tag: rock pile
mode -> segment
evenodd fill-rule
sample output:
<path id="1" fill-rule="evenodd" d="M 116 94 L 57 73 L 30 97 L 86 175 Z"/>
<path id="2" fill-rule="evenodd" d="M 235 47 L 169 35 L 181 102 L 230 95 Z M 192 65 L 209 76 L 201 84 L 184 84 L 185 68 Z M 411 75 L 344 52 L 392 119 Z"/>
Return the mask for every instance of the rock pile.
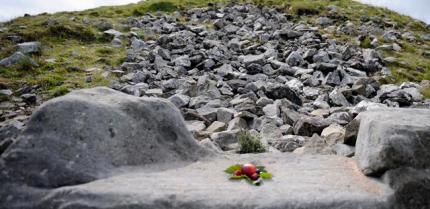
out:
<path id="1" fill-rule="evenodd" d="M 320 27 L 333 28 L 334 17 L 320 17 L 313 24 L 290 22 L 287 16 L 274 9 L 249 5 L 238 5 L 219 8 L 212 5 L 206 8 L 195 9 L 166 16 L 145 15 L 138 18 L 130 17 L 124 23 L 135 29 L 144 29 L 148 40 L 140 40 L 135 33 L 125 34 L 110 28 L 104 33 L 115 47 L 129 40 L 130 47 L 126 61 L 112 72 L 120 77 L 110 87 L 132 95 L 127 95 L 108 88 L 99 88 L 80 90 L 45 103 L 33 114 L 22 134 L 23 122 L 11 122 L 0 128 L 0 208 L 309 208 L 379 208 L 383 209 L 430 208 L 430 163 L 430 101 L 422 98 L 419 85 L 414 83 L 380 85 L 375 76 L 384 68 L 383 60 L 374 49 L 364 49 L 334 40 L 320 33 Z M 231 186 L 236 182 L 228 181 L 222 171 L 228 164 L 251 161 L 268 166 L 275 175 L 273 181 L 258 189 L 250 189 L 244 184 Z M 242 129 L 261 136 L 261 140 L 270 152 L 257 155 L 217 154 L 238 151 L 238 136 Z M 32 65 L 29 55 L 40 52 L 40 42 L 19 44 L 17 53 L 0 61 L 5 66 L 27 59 Z M 40 101 L 31 88 L 24 88 L 19 91 L 20 103 L 36 104 Z M 394 31 L 386 31 L 383 37 L 386 41 L 414 38 Z M 351 35 L 362 29 L 348 24 L 337 29 Z M 13 97 L 15 93 L 3 87 L 0 91 L 0 99 Z M 324 154 L 315 156 L 290 154 L 281 152 Z M 336 12 L 336 7 L 329 7 L 330 12 Z M 385 47 L 396 50 L 395 44 Z M 365 174 L 379 179 L 369 178 Z"/>
<path id="2" fill-rule="evenodd" d="M 344 140 L 346 132 L 344 127 L 350 123 L 357 114 L 368 109 L 384 107 L 409 107 L 414 106 L 429 107 L 429 100 L 423 101 L 418 83 L 405 83 L 400 86 L 392 85 L 380 85 L 373 75 L 385 68 L 383 62 L 375 49 L 363 49 L 353 45 L 334 40 L 320 33 L 320 28 L 332 24 L 333 20 L 327 17 L 320 17 L 314 25 L 290 22 L 287 16 L 274 9 L 249 5 L 237 5 L 220 8 L 212 6 L 166 16 L 145 15 L 140 18 L 130 18 L 127 23 L 135 29 L 143 29 L 148 36 L 158 37 L 154 40 L 140 40 L 131 33 L 129 37 L 130 47 L 126 61 L 113 72 L 122 76 L 110 87 L 137 96 L 150 96 L 167 98 L 181 109 L 189 129 L 197 139 L 214 142 L 217 146 L 225 151 L 237 150 L 237 139 L 238 129 L 254 130 L 260 134 L 265 144 L 283 152 L 296 150 L 311 141 L 319 140 L 318 146 L 332 146 L 328 152 L 351 156 L 354 151 L 349 145 L 355 145 Z M 305 148 L 295 152 L 307 152 Z"/>

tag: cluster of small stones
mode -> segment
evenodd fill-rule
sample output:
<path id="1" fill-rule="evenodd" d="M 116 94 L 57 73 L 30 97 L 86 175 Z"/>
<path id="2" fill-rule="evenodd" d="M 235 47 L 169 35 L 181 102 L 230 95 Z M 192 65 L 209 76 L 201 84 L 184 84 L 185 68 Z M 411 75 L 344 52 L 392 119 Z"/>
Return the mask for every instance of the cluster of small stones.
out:
<path id="1" fill-rule="evenodd" d="M 114 89 L 137 96 L 150 96 L 166 98 L 180 108 L 190 131 L 202 144 L 220 151 L 235 152 L 239 149 L 237 137 L 241 130 L 248 130 L 252 134 L 259 135 L 264 145 L 272 152 L 290 152 L 336 154 L 346 156 L 354 156 L 354 138 L 345 128 L 359 112 L 374 108 L 395 107 L 416 107 L 429 108 L 430 101 L 422 99 L 419 84 L 412 83 L 380 85 L 375 76 L 389 71 L 375 49 L 363 49 L 352 44 L 338 42 L 319 31 L 335 29 L 336 7 L 329 7 L 331 17 L 319 17 L 314 24 L 296 23 L 290 21 L 288 16 L 271 8 L 248 5 L 236 5 L 225 7 L 212 6 L 174 13 L 170 16 L 145 15 L 140 18 L 131 18 L 126 21 L 133 29 L 143 29 L 147 36 L 157 37 L 153 40 L 140 40 L 131 33 L 128 37 L 130 47 L 126 61 L 119 67 L 112 71 L 121 77 L 110 86 Z M 336 29 L 341 32 L 350 33 L 363 30 L 368 32 L 381 27 L 370 20 L 365 26 L 356 27 L 350 21 Z M 113 44 L 125 34 L 109 32 L 114 35 Z M 384 37 L 395 32 L 389 30 Z M 395 38 L 402 38 L 402 36 L 395 33 Z M 372 44 L 377 45 L 377 39 Z"/>

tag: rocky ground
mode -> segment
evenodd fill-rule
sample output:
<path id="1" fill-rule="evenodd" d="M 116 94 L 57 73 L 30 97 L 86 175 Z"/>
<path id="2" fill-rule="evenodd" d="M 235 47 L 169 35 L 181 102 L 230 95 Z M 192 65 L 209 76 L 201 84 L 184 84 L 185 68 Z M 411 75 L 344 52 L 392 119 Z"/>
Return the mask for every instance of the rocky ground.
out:
<path id="1" fill-rule="evenodd" d="M 222 8 L 212 7 L 192 10 L 182 14 L 176 13 L 171 16 L 159 16 L 145 15 L 138 21 L 131 23 L 133 27 L 142 28 L 150 34 L 159 38 L 153 41 L 143 41 L 133 37 L 129 38 L 131 44 L 126 61 L 113 72 L 123 75 L 110 87 L 137 96 L 151 96 L 167 98 L 181 109 L 189 129 L 197 140 L 212 141 L 224 151 L 237 151 L 237 129 L 245 129 L 254 134 L 259 134 L 272 151 L 291 152 L 303 146 L 308 141 L 323 141 L 332 148 L 319 151 L 351 156 L 354 152 L 354 141 L 349 138 L 345 140 L 345 127 L 359 112 L 378 107 L 415 107 L 430 108 L 430 100 L 423 100 L 419 90 L 423 87 L 415 83 L 404 83 L 400 85 L 379 85 L 376 75 L 383 74 L 386 69 L 383 61 L 375 49 L 363 49 L 357 46 L 336 41 L 325 35 L 321 34 L 320 30 L 375 30 L 380 27 L 371 22 L 358 28 L 350 24 L 335 29 L 331 24 L 336 18 L 336 7 L 329 7 L 333 18 L 319 17 L 313 25 L 290 22 L 285 14 L 269 8 L 261 8 L 251 5 L 241 5 Z M 403 37 L 397 31 L 386 31 L 383 38 L 394 39 Z M 126 34 L 110 31 L 113 35 L 113 42 Z"/>
<path id="2" fill-rule="evenodd" d="M 291 21 L 291 17 L 273 8 L 246 4 L 223 6 L 210 4 L 206 7 L 163 15 L 146 14 L 136 18 L 128 18 L 125 23 L 131 30 L 126 33 L 111 29 L 104 31 L 112 46 L 128 45 L 127 57 L 120 66 L 114 66 L 105 72 L 116 77 L 109 87 L 133 96 L 122 96 L 109 89 L 80 91 L 47 103 L 32 117 L 28 127 L 21 136 L 29 114 L 44 100 L 36 91 L 37 87 L 19 88 L 19 98 L 9 89 L 1 87 L 0 96 L 9 98 L 1 103 L 3 124 L 0 128 L 0 152 L 5 154 L 0 164 L 6 168 L 0 181 L 23 182 L 32 187 L 53 188 L 90 182 L 112 176 L 113 168 L 124 166 L 138 166 L 175 160 L 189 162 L 211 155 L 242 153 L 240 139 L 246 129 L 246 135 L 260 140 L 263 150 L 269 153 L 267 163 L 279 157 L 281 152 L 308 154 L 340 155 L 342 160 L 350 162 L 352 157 L 357 159 L 359 168 L 334 168 L 333 173 L 338 169 L 360 170 L 365 174 L 379 177 L 386 173 L 383 183 L 392 187 L 373 200 L 367 188 L 354 184 L 343 198 L 323 201 L 316 200 L 314 207 L 324 204 L 328 207 L 341 208 L 343 202 L 356 202 L 360 206 L 374 208 L 389 208 L 393 201 L 399 205 L 405 204 L 405 191 L 411 188 L 414 192 L 420 190 L 415 187 L 425 181 L 428 164 L 425 160 L 429 149 L 429 118 L 430 100 L 424 98 L 421 92 L 430 85 L 426 79 L 419 83 L 405 82 L 400 85 L 384 84 L 380 81 L 391 73 L 386 66 L 392 58 L 383 58 L 377 49 L 402 50 L 396 40 L 414 41 L 418 38 L 406 31 L 389 30 L 386 23 L 368 19 L 360 26 L 347 21 L 339 26 L 334 25 L 341 20 L 335 5 L 325 8 L 328 15 L 316 18 L 312 23 Z M 28 42 L 18 45 L 18 51 L 0 61 L 0 65 L 7 66 L 24 61 L 31 65 L 38 65 L 29 55 L 38 52 L 41 42 Z M 334 39 L 328 34 L 334 31 L 345 34 L 360 34 L 355 44 Z M 391 180 L 399 176 L 415 176 L 419 179 L 408 186 Z M 44 170 L 36 166 L 28 174 L 18 167 L 45 164 L 50 169 Z M 351 184 L 349 179 L 343 179 L 338 190 L 329 190 L 335 194 Z M 426 208 L 427 201 L 418 199 L 412 208 Z M 321 165 L 331 165 L 338 157 L 323 158 Z M 150 39 L 141 40 L 135 32 L 142 29 Z M 67 156 L 48 163 L 51 153 Z M 55 190 L 50 197 L 62 199 L 63 191 Z M 97 187 L 90 186 L 78 191 L 97 192 Z M 50 205 L 55 200 L 40 203 L 40 207 L 61 207 Z M 110 138 L 106 143 L 86 142 L 89 138 L 101 141 Z M 140 135 L 150 140 L 143 145 L 139 143 Z M 365 182 L 370 181 L 360 173 L 355 177 Z M 363 199 L 351 199 L 357 190 Z M 385 187 L 378 184 L 368 183 L 378 190 Z M 331 185 L 323 184 L 315 186 L 323 190 Z M 30 192 L 29 196 L 37 199 L 40 194 Z M 369 40 L 372 47 L 364 47 L 362 43 Z M 7 196 L 6 201 L 15 202 L 16 198 Z M 297 188 L 306 188 L 310 185 L 297 184 Z M 215 208 L 219 202 L 206 203 Z M 413 170 L 395 170 L 404 166 Z M 93 78 L 89 73 L 86 79 L 90 83 Z M 174 110 L 173 105 L 179 109 L 182 117 Z M 164 98 L 172 103 L 167 103 L 156 98 Z M 128 139 L 127 143 L 120 142 L 124 137 Z M 199 169 L 193 168 L 184 172 L 192 172 Z M 259 201 L 255 205 L 268 206 Z M 377 38 L 382 33 L 383 43 Z M 150 150 L 141 155 L 139 150 Z M 58 143 L 58 137 L 67 141 Z M 160 199 L 153 196 L 155 203 Z M 145 197 L 150 194 L 138 193 Z M 300 203 L 297 208 L 306 206 Z M 405 144 L 400 138 L 407 139 Z M 284 206 L 292 203 L 287 201 Z"/>
<path id="3" fill-rule="evenodd" d="M 248 130 L 254 135 L 259 135 L 267 148 L 271 151 L 292 152 L 314 152 L 335 153 L 347 156 L 354 156 L 354 140 L 346 127 L 359 112 L 378 107 L 409 107 L 430 108 L 430 101 L 423 98 L 420 92 L 430 84 L 426 81 L 416 83 L 406 82 L 399 86 L 391 84 L 380 85 L 379 79 L 390 72 L 385 66 L 385 62 L 376 50 L 332 39 L 325 31 L 363 34 L 358 41 L 370 38 L 374 47 L 390 47 L 396 51 L 400 46 L 394 42 L 398 39 L 411 40 L 416 38 L 408 32 L 401 33 L 394 30 L 381 31 L 381 25 L 371 20 L 359 26 L 350 22 L 338 27 L 333 25 L 338 19 L 336 6 L 326 7 L 329 15 L 317 18 L 313 24 L 290 22 L 289 16 L 274 9 L 252 5 L 240 5 L 224 7 L 212 5 L 205 8 L 192 9 L 186 12 L 176 12 L 171 15 L 144 15 L 139 18 L 129 18 L 126 23 L 135 31 L 143 29 L 147 36 L 157 37 L 153 40 L 140 40 L 134 32 L 124 33 L 111 29 L 104 32 L 114 46 L 128 41 L 130 45 L 125 62 L 109 72 L 121 77 L 111 84 L 111 88 L 137 96 L 149 96 L 167 98 L 181 110 L 189 129 L 198 141 L 213 141 L 222 151 L 238 151 L 237 137 L 240 129 Z M 2 120 L 14 118 L 3 123 L 2 138 L 1 151 L 5 149 L 24 126 L 24 122 L 33 110 L 33 106 L 43 101 L 29 86 L 18 90 L 21 97 L 2 103 Z M 35 65 L 34 60 L 24 54 L 39 53 L 41 42 L 26 42 L 18 45 L 18 52 L 0 61 L 1 65 L 9 65 L 26 60 Z M 320 140 L 330 148 L 317 151 L 298 149 L 307 143 Z M 384 39 L 392 44 L 379 44 L 375 34 L 382 33 Z M 13 92 L 7 88 L 0 93 L 8 98 Z"/>

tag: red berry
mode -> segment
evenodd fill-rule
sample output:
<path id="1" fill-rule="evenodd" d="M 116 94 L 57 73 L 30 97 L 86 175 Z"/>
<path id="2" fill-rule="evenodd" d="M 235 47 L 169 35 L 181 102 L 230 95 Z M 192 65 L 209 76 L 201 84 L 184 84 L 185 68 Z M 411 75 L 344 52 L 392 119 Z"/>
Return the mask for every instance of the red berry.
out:
<path id="1" fill-rule="evenodd" d="M 234 176 L 241 176 L 242 175 L 242 171 L 241 170 L 237 170 L 234 172 Z"/>
<path id="2" fill-rule="evenodd" d="M 250 177 L 254 174 L 256 173 L 257 169 L 255 165 L 251 164 L 244 164 L 242 167 L 242 174 L 244 174 L 248 176 L 249 177 Z"/>
<path id="3" fill-rule="evenodd" d="M 257 173 L 255 173 L 250 176 L 251 180 L 255 181 L 256 180 L 260 177 L 259 176 Z"/>

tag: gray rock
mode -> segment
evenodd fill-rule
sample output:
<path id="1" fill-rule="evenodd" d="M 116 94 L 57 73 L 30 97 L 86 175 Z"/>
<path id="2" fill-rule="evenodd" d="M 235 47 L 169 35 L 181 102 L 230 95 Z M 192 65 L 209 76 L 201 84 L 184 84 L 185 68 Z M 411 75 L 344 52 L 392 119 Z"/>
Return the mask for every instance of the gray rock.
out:
<path id="1" fill-rule="evenodd" d="M 148 45 L 145 42 L 135 37 L 134 36 L 131 40 L 131 46 L 130 44 L 131 49 L 136 50 L 134 51 L 139 51 L 145 48 Z"/>
<path id="2" fill-rule="evenodd" d="M 246 72 L 251 75 L 255 75 L 256 74 L 261 73 L 263 72 L 263 68 L 260 64 L 254 63 L 249 64 L 246 68 Z"/>
<path id="3" fill-rule="evenodd" d="M 333 86 L 340 86 L 341 84 L 341 79 L 340 72 L 336 70 L 337 71 L 329 72 L 327 75 L 325 79 L 323 84 Z"/>
<path id="4" fill-rule="evenodd" d="M 194 134 L 194 133 L 198 132 L 203 131 L 206 127 L 205 123 L 202 121 L 194 120 L 190 120 L 192 121 L 185 121 L 186 126 L 188 130 L 189 131 Z"/>
<path id="5" fill-rule="evenodd" d="M 22 63 L 27 61 L 31 63 L 31 65 L 36 66 L 37 66 L 37 63 L 29 57 L 25 55 L 21 52 L 16 52 L 9 57 L 5 58 L 1 60 L 0 61 L 0 65 L 2 66 L 9 67 L 16 64 Z"/>
<path id="6" fill-rule="evenodd" d="M 305 142 L 304 146 L 300 148 L 295 150 L 294 153 L 303 154 L 309 154 L 316 155 L 314 154 L 321 155 L 330 155 L 334 154 L 334 152 L 332 148 L 326 143 L 324 139 L 318 136 L 318 134 L 313 134 L 311 138 L 310 138 Z"/>
<path id="7" fill-rule="evenodd" d="M 383 39 L 388 42 L 390 42 L 395 41 L 401 37 L 401 36 L 398 32 L 391 30 L 388 31 L 383 34 Z"/>
<path id="8" fill-rule="evenodd" d="M 352 114 L 351 114 L 348 112 L 333 112 L 328 118 L 327 116 L 327 120 L 331 121 L 332 123 L 336 123 L 341 125 L 345 125 L 350 122 L 353 118 L 352 119 Z"/>
<path id="9" fill-rule="evenodd" d="M 172 61 L 175 63 L 175 66 L 181 66 L 187 68 L 191 66 L 191 64 L 190 57 L 188 55 L 185 55 L 178 57 Z"/>
<path id="10" fill-rule="evenodd" d="M 401 167 L 401 168 L 390 170 L 385 173 L 382 179 L 387 184 L 394 190 L 394 194 L 391 196 L 394 208 L 398 209 L 417 208 L 427 208 L 430 204 L 430 170 L 421 170 L 408 167 Z"/>
<path id="11" fill-rule="evenodd" d="M 235 51 L 237 51 L 241 50 L 242 46 L 242 45 L 241 41 L 237 38 L 234 38 L 230 40 L 227 45 L 228 47 L 229 48 Z"/>
<path id="12" fill-rule="evenodd" d="M 323 129 L 329 126 L 330 125 L 329 121 L 325 120 L 323 119 L 325 118 L 316 117 L 312 117 L 302 116 L 294 125 L 294 132 L 296 135 L 307 136 L 312 136 L 314 133 L 319 134 L 323 131 Z"/>
<path id="13" fill-rule="evenodd" d="M 343 143 L 344 141 L 345 134 L 345 130 L 342 126 L 335 124 L 331 124 L 331 125 L 323 129 L 322 134 L 321 132 L 321 137 L 323 137 L 328 145 L 333 145 L 339 143 Z"/>
<path id="14" fill-rule="evenodd" d="M 169 101 L 173 103 L 176 107 L 180 108 L 182 107 L 186 107 L 189 103 L 191 98 L 189 96 L 182 94 L 176 94 L 174 95 L 170 97 L 169 96 Z"/>
<path id="15" fill-rule="evenodd" d="M 320 90 L 318 88 L 308 87 L 304 87 L 303 90 L 303 95 L 308 99 L 316 99 L 320 94 Z"/>
<path id="16" fill-rule="evenodd" d="M 405 89 L 400 89 L 389 93 L 385 93 L 379 96 L 380 101 L 381 101 L 385 103 L 389 101 L 397 103 L 400 107 L 409 106 L 414 102 L 414 99 L 412 95 L 407 92 L 411 92 L 414 95 L 416 100 L 420 100 L 421 98 L 420 93 L 412 90 L 412 91 Z"/>
<path id="17" fill-rule="evenodd" d="M 5 123 L 1 128 L 0 126 L 0 156 L 15 140 L 15 138 L 17 138 L 24 128 L 24 123 L 14 120 L 10 120 Z"/>
<path id="18" fill-rule="evenodd" d="M 124 36 L 124 34 L 118 31 L 113 29 L 110 29 L 103 32 L 103 34 L 107 37 L 111 39 L 123 37 L 121 36 Z"/>
<path id="19" fill-rule="evenodd" d="M 227 130 L 239 130 L 246 129 L 244 130 L 248 129 L 248 125 L 246 121 L 246 120 L 242 119 L 244 118 L 239 117 L 235 117 L 235 118 L 230 121 L 229 121 Z"/>
<path id="20" fill-rule="evenodd" d="M 367 63 L 372 63 L 379 60 L 380 58 L 377 52 L 375 51 L 377 50 L 371 49 L 363 49 L 363 58 L 366 64 Z"/>
<path id="21" fill-rule="evenodd" d="M 283 99 L 285 98 L 298 105 L 300 105 L 302 104 L 302 100 L 298 94 L 293 90 L 288 87 L 289 86 L 283 85 L 278 85 L 274 84 L 276 85 L 268 85 L 265 90 L 266 90 L 266 94 L 268 98 L 276 100 L 277 99 Z"/>
<path id="22" fill-rule="evenodd" d="M 302 116 L 301 114 L 294 110 L 289 108 L 281 108 L 282 116 L 283 120 L 285 123 L 290 125 L 293 126 Z"/>
<path id="23" fill-rule="evenodd" d="M 354 156 L 355 152 L 355 148 L 352 146 L 347 145 L 343 144 L 336 144 L 332 146 L 332 148 L 335 154 L 338 155 L 347 157 L 351 157 Z"/>
<path id="24" fill-rule="evenodd" d="M 347 68 L 344 70 L 352 76 L 362 77 L 366 77 L 367 76 L 366 72 L 362 71 L 352 68 Z"/>
<path id="25" fill-rule="evenodd" d="M 294 39 L 299 37 L 303 35 L 303 32 L 296 31 L 287 29 L 283 29 L 283 30 L 278 31 L 279 37 L 287 40 L 290 39 Z"/>
<path id="26" fill-rule="evenodd" d="M 225 127 L 227 127 L 225 123 L 217 121 L 213 122 L 210 126 L 209 125 L 206 129 L 207 132 L 211 133 L 223 131 L 227 128 Z"/>
<path id="27" fill-rule="evenodd" d="M 413 102 L 421 102 L 423 97 L 419 89 L 414 87 L 410 87 L 412 88 L 404 88 L 402 89 L 403 91 L 411 96 Z"/>
<path id="28" fill-rule="evenodd" d="M 329 94 L 330 102 L 332 104 L 338 106 L 347 106 L 345 107 L 351 106 L 351 105 L 342 93 L 340 89 L 336 88 Z"/>
<path id="29" fill-rule="evenodd" d="M 263 110 L 265 116 L 271 118 L 275 118 L 280 116 L 280 110 L 278 105 L 276 104 L 269 104 L 265 106 L 264 106 L 262 110 Z"/>
<path id="30" fill-rule="evenodd" d="M 288 87 L 296 91 L 300 91 L 302 90 L 304 85 L 303 84 L 302 82 L 297 79 L 293 79 L 289 81 L 286 84 Z"/>
<path id="31" fill-rule="evenodd" d="M 156 169 L 149 167 L 136 169 L 126 173 L 109 178 L 80 185 L 63 187 L 52 190 L 44 191 L 26 187 L 19 187 L 8 184 L 3 184 L 0 204 L 1 208 L 85 208 L 102 209 L 108 207 L 117 209 L 136 208 L 175 208 L 180 209 L 203 208 L 213 209 L 246 208 L 271 208 L 275 209 L 288 208 L 327 209 L 362 208 L 377 209 L 394 209 L 389 197 L 394 192 L 388 186 L 371 178 L 366 177 L 354 169 L 355 160 L 339 156 L 330 156 L 298 155 L 290 153 L 264 153 L 259 155 L 251 154 L 241 155 L 233 154 L 185 165 L 170 165 Z M 273 181 L 264 181 L 261 187 L 252 187 L 244 182 L 234 182 L 227 180 L 227 175 L 222 172 L 227 166 L 243 162 L 254 162 L 260 165 L 264 165 L 274 176 Z M 421 200 L 425 203 L 428 192 L 424 192 Z M 7 189 L 15 191 L 8 193 Z M 424 184 L 414 184 L 418 186 Z"/>
<path id="32" fill-rule="evenodd" d="M 217 120 L 225 123 L 229 123 L 233 118 L 233 117 L 236 112 L 236 111 L 231 109 L 225 108 L 218 108 L 217 111 Z"/>
<path id="33" fill-rule="evenodd" d="M 355 50 L 351 45 L 348 45 L 342 50 L 341 54 L 342 52 L 342 58 L 343 60 L 347 60 L 351 58 L 351 57 L 355 55 L 356 48 Z"/>
<path id="34" fill-rule="evenodd" d="M 25 103 L 30 104 L 35 104 L 37 100 L 37 98 L 36 94 L 30 93 L 29 94 L 25 94 L 21 95 L 21 97 Z"/>
<path id="35" fill-rule="evenodd" d="M 276 139 L 272 140 L 270 145 L 282 152 L 292 152 L 298 148 L 302 147 L 305 143 L 306 141 L 305 137 L 301 136 L 293 135 L 287 135 Z"/>
<path id="36" fill-rule="evenodd" d="M 313 56 L 313 62 L 316 63 L 328 63 L 330 60 L 330 58 L 327 52 L 323 51 L 318 51 L 318 53 Z"/>
<path id="37" fill-rule="evenodd" d="M 122 40 L 118 38 L 114 38 L 111 42 L 111 45 L 114 47 L 121 47 L 122 45 Z"/>
<path id="38" fill-rule="evenodd" d="M 40 53 L 41 47 L 41 43 L 39 42 L 26 42 L 24 43 L 18 44 L 18 51 L 23 52 L 21 53 L 27 54 Z"/>
<path id="39" fill-rule="evenodd" d="M 359 166 L 365 175 L 379 175 L 388 170 L 407 166 L 421 169 L 430 167 L 430 163 L 428 160 L 430 156 L 430 110 L 422 109 L 393 109 L 389 109 L 370 111 L 360 113 L 360 126 L 357 138 L 356 147 L 356 154 Z"/>
<path id="40" fill-rule="evenodd" d="M 8 89 L 1 89 L 0 92 L 0 101 L 7 101 L 13 94 L 12 90 Z"/>
<path id="41" fill-rule="evenodd" d="M 273 100 L 266 97 L 262 97 L 260 98 L 256 101 L 256 105 L 260 107 L 263 107 L 269 104 L 273 104 Z"/>
<path id="42" fill-rule="evenodd" d="M 269 143 L 282 137 L 282 132 L 276 124 L 276 122 L 272 120 L 264 120 L 261 126 L 260 136 L 261 136 L 263 140 L 268 141 Z"/>
<path id="43" fill-rule="evenodd" d="M 103 87 L 75 91 L 65 96 L 51 100 L 43 104 L 32 116 L 23 133 L 18 139 L 2 156 L 2 171 L 0 181 L 17 182 L 24 183 L 30 186 L 37 186 L 43 188 L 52 188 L 60 186 L 81 184 L 113 175 L 114 170 L 124 166 L 130 166 L 147 165 L 155 163 L 196 160 L 204 155 L 205 151 L 198 146 L 186 128 L 184 121 L 179 111 L 170 103 L 160 99 L 134 97 Z"/>
<path id="44" fill-rule="evenodd" d="M 317 109 L 315 110 L 310 113 L 309 114 L 309 115 L 314 116 L 323 117 L 323 118 L 328 116 L 330 113 L 331 112 L 327 109 Z"/>
<path id="45" fill-rule="evenodd" d="M 217 116 L 218 108 L 214 108 L 208 107 L 204 106 L 206 107 L 203 107 L 196 109 L 199 115 L 207 119 L 208 121 L 213 122 L 217 120 Z"/>
<path id="46" fill-rule="evenodd" d="M 279 128 L 284 136 L 285 135 L 293 134 L 293 127 L 291 125 L 285 124 L 283 126 L 282 124 Z"/>
<path id="47" fill-rule="evenodd" d="M 319 63 L 315 65 L 315 69 L 322 72 L 331 72 L 337 69 L 338 65 L 336 64 L 329 63 L 323 62 L 321 63 Z"/>
<path id="48" fill-rule="evenodd" d="M 299 52 L 295 51 L 293 51 L 293 53 L 292 51 L 288 57 L 287 56 L 286 63 L 289 64 L 291 66 L 297 66 L 301 65 L 304 61 L 303 57 L 301 56 Z"/>
<path id="49" fill-rule="evenodd" d="M 223 77 L 233 73 L 233 69 L 231 65 L 229 64 L 223 64 L 222 66 L 216 69 L 215 68 L 215 73 L 216 71 L 218 75 L 223 76 Z"/>
<path id="50" fill-rule="evenodd" d="M 350 145 L 355 145 L 360 125 L 360 119 L 361 118 L 357 117 L 355 118 L 345 126 L 345 132 L 344 143 Z"/>
<path id="51" fill-rule="evenodd" d="M 364 100 L 355 105 L 354 108 L 350 111 L 354 114 L 357 114 L 361 112 L 366 112 L 364 111 L 371 110 L 382 109 L 387 108 L 387 106 L 386 104 L 382 104 L 368 101 Z"/>
<path id="52" fill-rule="evenodd" d="M 238 148 L 239 147 L 238 140 L 238 135 L 240 131 L 241 130 L 235 129 L 237 130 L 232 130 L 214 133 L 210 135 L 210 137 L 221 149 L 225 151 L 234 150 Z"/>
<path id="53" fill-rule="evenodd" d="M 206 138 L 198 142 L 199 145 L 215 153 L 222 153 L 222 150 L 213 142 L 208 138 Z"/>
<path id="54" fill-rule="evenodd" d="M 260 54 L 258 55 L 252 55 L 240 56 L 239 58 L 243 64 L 244 62 L 245 66 L 247 66 L 253 63 L 259 64 L 262 65 L 265 63 L 265 58 L 264 54 Z"/>
<path id="55" fill-rule="evenodd" d="M 316 19 L 316 23 L 322 26 L 326 26 L 332 24 L 333 21 L 329 18 L 327 17 L 320 17 Z"/>
<path id="56" fill-rule="evenodd" d="M 155 96 L 159 97 L 163 94 L 163 90 L 159 88 L 154 88 L 156 89 L 149 89 L 145 91 L 145 95 L 150 96 Z"/>

